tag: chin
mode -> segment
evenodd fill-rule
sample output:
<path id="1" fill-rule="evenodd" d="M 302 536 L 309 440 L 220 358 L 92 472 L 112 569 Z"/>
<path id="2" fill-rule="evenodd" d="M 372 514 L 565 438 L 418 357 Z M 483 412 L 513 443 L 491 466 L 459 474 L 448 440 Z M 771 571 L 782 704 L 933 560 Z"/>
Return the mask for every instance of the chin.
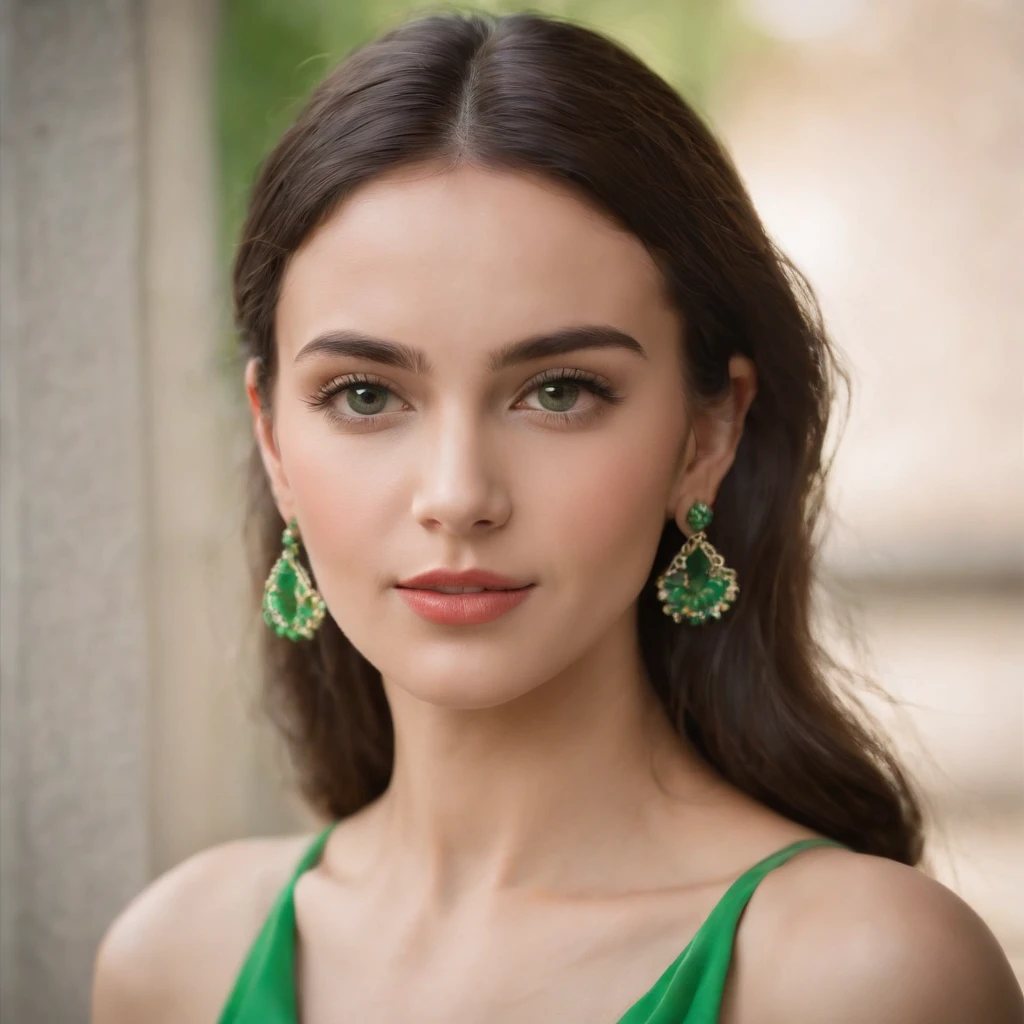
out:
<path id="1" fill-rule="evenodd" d="M 379 663 L 386 688 L 402 692 L 426 704 L 453 710 L 484 710 L 512 702 L 534 691 L 547 676 L 542 666 L 525 662 L 502 644 L 498 649 L 474 651 L 459 643 L 454 649 L 450 645 L 443 649 L 414 646 L 399 665 L 393 657 Z"/>
<path id="2" fill-rule="evenodd" d="M 498 707 L 520 698 L 534 689 L 536 685 L 517 685 L 510 680 L 503 684 L 492 679 L 477 677 L 460 680 L 449 678 L 433 680 L 420 677 L 411 685 L 404 685 L 400 682 L 393 682 L 392 685 L 425 704 L 454 711 L 474 711 Z"/>

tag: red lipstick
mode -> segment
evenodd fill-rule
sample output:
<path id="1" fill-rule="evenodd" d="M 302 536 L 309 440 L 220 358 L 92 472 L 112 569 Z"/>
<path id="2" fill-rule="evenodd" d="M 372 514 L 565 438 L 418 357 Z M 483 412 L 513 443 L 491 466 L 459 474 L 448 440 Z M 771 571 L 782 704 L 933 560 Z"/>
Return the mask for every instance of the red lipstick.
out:
<path id="1" fill-rule="evenodd" d="M 402 581 L 395 586 L 399 594 L 411 609 L 426 620 L 439 624 L 454 625 L 469 625 L 485 623 L 496 619 L 524 601 L 535 585 L 482 569 L 474 569 L 458 572 L 441 568 L 422 573 Z M 460 594 L 449 594 L 430 589 L 432 587 L 486 587 L 484 591 Z"/>

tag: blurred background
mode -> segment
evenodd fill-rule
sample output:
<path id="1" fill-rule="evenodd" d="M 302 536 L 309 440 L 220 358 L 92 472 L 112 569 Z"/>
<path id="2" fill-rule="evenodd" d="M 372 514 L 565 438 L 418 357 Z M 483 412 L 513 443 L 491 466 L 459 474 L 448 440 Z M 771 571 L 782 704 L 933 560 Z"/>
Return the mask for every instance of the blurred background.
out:
<path id="1" fill-rule="evenodd" d="M 254 169 L 316 83 L 344 53 L 425 5 L 389 0 L 0 0 L 0 772 L 0 1017 L 25 1024 L 85 1021 L 94 948 L 115 914 L 152 878 L 198 849 L 238 836 L 306 829 L 312 820 L 291 794 L 280 749 L 256 710 L 255 631 L 240 538 L 248 429 L 230 325 L 227 270 Z M 836 515 L 825 553 L 824 585 L 865 638 L 858 646 L 822 619 L 835 647 L 897 699 L 896 706 L 871 698 L 929 795 L 934 872 L 982 914 L 1024 978 L 1024 416 L 1020 249 L 1024 241 L 1024 3 L 1008 0 L 553 0 L 531 7 L 576 18 L 621 40 L 685 93 L 726 143 L 772 235 L 808 276 L 854 372 L 854 395 L 831 486 Z M 524 5 L 481 2 L 480 8 L 508 12 Z"/>

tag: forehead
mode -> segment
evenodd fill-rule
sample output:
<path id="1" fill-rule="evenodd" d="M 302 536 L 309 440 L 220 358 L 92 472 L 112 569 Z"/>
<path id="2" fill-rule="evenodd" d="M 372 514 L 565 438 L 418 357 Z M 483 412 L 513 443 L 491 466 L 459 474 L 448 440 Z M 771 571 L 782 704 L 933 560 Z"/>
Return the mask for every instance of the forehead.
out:
<path id="1" fill-rule="evenodd" d="M 350 328 L 401 341 L 464 354 L 466 345 L 483 348 L 573 323 L 607 323 L 635 334 L 664 321 L 668 307 L 659 271 L 640 241 L 563 187 L 533 175 L 468 167 L 451 170 L 417 169 L 394 172 L 360 187 L 293 255 L 285 274 L 277 310 L 277 335 L 284 359 L 321 331 Z"/>

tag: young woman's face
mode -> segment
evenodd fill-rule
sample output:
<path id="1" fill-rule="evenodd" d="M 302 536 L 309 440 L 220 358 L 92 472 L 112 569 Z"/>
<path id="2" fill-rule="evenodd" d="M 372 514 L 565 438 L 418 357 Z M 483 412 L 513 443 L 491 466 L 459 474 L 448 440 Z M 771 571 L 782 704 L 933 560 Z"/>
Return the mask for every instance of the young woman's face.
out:
<path id="1" fill-rule="evenodd" d="M 636 600 L 650 571 L 665 520 L 677 513 L 674 500 L 689 436 L 681 375 L 681 320 L 666 299 L 656 266 L 639 241 L 554 184 L 525 175 L 464 168 L 454 171 L 419 169 L 379 179 L 356 192 L 295 254 L 284 277 L 275 323 L 279 358 L 270 419 L 258 433 L 281 513 L 296 519 L 327 609 L 356 648 L 381 671 L 386 682 L 435 705 L 466 708 L 498 705 L 567 672 L 584 671 L 633 652 Z M 436 569 L 485 568 L 532 586 L 520 603 L 490 621 L 466 624 L 432 622 L 413 609 L 395 585 L 406 578 Z M 571 329 L 581 346 L 504 362 L 501 357 L 520 342 L 555 337 Z M 414 366 L 381 362 L 345 349 L 357 336 L 400 348 Z"/>

